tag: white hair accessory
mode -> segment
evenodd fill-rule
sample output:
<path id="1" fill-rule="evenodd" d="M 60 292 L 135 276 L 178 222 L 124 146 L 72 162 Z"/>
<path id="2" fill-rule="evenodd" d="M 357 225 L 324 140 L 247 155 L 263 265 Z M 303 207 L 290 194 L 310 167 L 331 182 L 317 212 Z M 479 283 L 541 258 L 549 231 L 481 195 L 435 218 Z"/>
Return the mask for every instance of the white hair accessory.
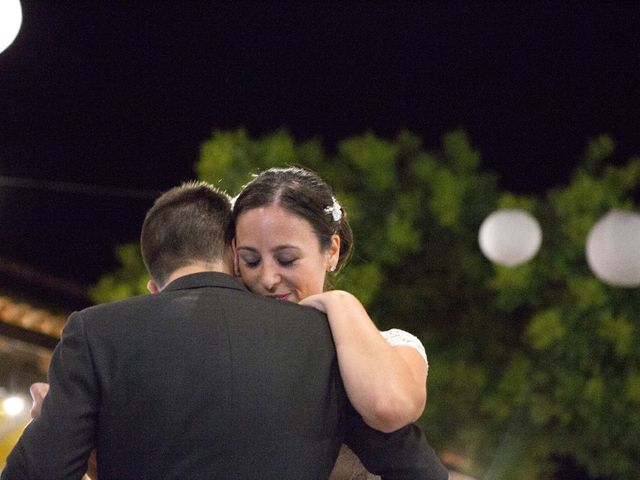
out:
<path id="1" fill-rule="evenodd" d="M 342 210 L 340 205 L 335 197 L 332 197 L 333 203 L 331 206 L 328 206 L 323 210 L 327 213 L 331 213 L 332 217 L 335 222 L 339 221 L 342 217 Z"/>

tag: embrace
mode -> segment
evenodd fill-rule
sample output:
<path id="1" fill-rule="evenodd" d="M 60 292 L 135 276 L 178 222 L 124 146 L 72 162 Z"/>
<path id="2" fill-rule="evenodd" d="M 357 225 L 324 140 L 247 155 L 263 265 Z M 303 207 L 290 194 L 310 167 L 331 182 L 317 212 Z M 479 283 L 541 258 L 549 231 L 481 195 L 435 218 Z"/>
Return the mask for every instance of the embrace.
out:
<path id="1" fill-rule="evenodd" d="M 147 285 L 152 294 L 91 307 L 70 316 L 51 361 L 47 385 L 36 386 L 34 417 L 8 458 L 0 480 L 32 480 L 81 479 L 87 470 L 93 480 L 190 479 L 323 479 L 372 478 L 418 480 L 447 480 L 448 473 L 414 422 L 422 413 L 426 402 L 427 358 L 420 340 L 399 329 L 380 333 L 357 298 L 345 291 L 327 290 L 328 278 L 338 273 L 350 257 L 353 241 L 346 213 L 325 181 L 309 170 L 291 167 L 265 170 L 248 183 L 232 203 L 228 196 L 203 182 L 189 182 L 161 194 L 145 217 L 140 239 L 143 258 L 151 279 Z"/>

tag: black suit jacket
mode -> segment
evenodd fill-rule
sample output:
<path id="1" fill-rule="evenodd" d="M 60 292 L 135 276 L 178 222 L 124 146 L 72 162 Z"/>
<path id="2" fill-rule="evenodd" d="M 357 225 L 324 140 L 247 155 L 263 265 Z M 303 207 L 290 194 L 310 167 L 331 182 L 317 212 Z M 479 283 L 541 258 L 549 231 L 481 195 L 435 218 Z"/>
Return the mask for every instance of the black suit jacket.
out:
<path id="1" fill-rule="evenodd" d="M 325 316 L 313 309 L 250 294 L 232 278 L 223 274 L 206 272 L 179 278 L 159 293 L 93 307 L 72 314 L 54 353 L 49 372 L 50 391 L 44 402 L 41 417 L 30 424 L 9 457 L 1 480 L 81 479 L 91 449 L 97 447 L 99 480 L 184 479 L 327 479 L 342 441 L 351 446 L 369 469 L 388 478 L 418 479 L 443 478 L 443 468 L 415 425 L 388 435 L 368 428 L 348 403 L 338 371 L 335 350 Z"/>

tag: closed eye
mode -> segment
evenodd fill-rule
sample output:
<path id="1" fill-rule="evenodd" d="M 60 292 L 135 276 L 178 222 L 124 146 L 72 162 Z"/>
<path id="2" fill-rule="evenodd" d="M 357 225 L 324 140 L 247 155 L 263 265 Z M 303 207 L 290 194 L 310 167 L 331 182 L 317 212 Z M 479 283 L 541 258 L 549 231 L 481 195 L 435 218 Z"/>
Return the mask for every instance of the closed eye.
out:
<path id="1" fill-rule="evenodd" d="M 297 259 L 297 258 L 290 259 L 286 258 L 288 259 L 278 259 L 279 266 L 280 265 L 284 267 L 288 267 L 293 265 Z"/>
<path id="2" fill-rule="evenodd" d="M 245 265 L 249 268 L 256 268 L 260 263 L 260 259 L 258 258 L 241 258 L 241 259 Z"/>

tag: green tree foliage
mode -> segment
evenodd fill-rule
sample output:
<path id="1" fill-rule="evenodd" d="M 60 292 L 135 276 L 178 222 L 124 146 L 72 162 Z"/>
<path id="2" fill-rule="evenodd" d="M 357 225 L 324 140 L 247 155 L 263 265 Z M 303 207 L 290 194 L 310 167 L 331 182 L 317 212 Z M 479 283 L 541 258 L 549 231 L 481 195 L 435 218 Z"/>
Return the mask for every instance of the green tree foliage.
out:
<path id="1" fill-rule="evenodd" d="M 124 299 L 129 297 L 148 293 L 146 286 L 149 279 L 150 278 L 145 269 L 138 244 L 128 244 L 117 247 L 116 254 L 120 267 L 114 272 L 103 276 L 99 279 L 98 283 L 91 288 L 89 293 L 94 302 L 99 303 L 104 303 Z"/>
<path id="2" fill-rule="evenodd" d="M 490 478 L 527 480 L 550 477 L 559 459 L 571 459 L 594 478 L 623 479 L 639 477 L 640 429 L 640 346 L 638 328 L 640 293 L 634 289 L 617 289 L 604 285 L 591 274 L 584 257 L 585 240 L 591 226 L 611 208 L 633 208 L 640 176 L 640 158 L 618 167 L 606 165 L 615 147 L 606 135 L 589 142 L 582 167 L 577 170 L 570 184 L 539 197 L 526 197 L 498 191 L 496 176 L 480 170 L 480 156 L 463 131 L 448 132 L 437 149 L 426 149 L 418 137 L 406 131 L 389 141 L 367 133 L 344 140 L 328 153 L 319 140 L 297 142 L 284 130 L 255 139 L 242 130 L 216 132 L 203 144 L 196 168 L 198 176 L 235 195 L 253 174 L 269 167 L 297 165 L 315 170 L 332 185 L 355 232 L 355 253 L 350 263 L 334 284 L 359 296 L 380 328 L 400 327 L 420 336 L 429 353 L 430 363 L 428 408 L 420 422 L 437 450 L 451 450 L 474 459 L 470 472 Z M 482 256 L 476 242 L 481 220 L 497 208 L 521 208 L 538 217 L 545 235 L 541 251 L 532 261 L 516 268 L 496 267 Z M 136 246 L 118 250 L 122 269 L 102 279 L 93 291 L 95 301 L 108 301 L 143 292 L 146 280 Z"/>
<path id="3" fill-rule="evenodd" d="M 609 287 L 593 276 L 585 260 L 584 249 L 588 232 L 599 218 L 613 208 L 633 209 L 640 177 L 640 159 L 633 159 L 623 166 L 606 165 L 605 161 L 613 152 L 613 141 L 604 135 L 588 144 L 583 166 L 577 170 L 569 186 L 552 190 L 538 202 L 537 212 L 545 235 L 545 243 L 538 257 L 526 267 L 510 270 L 497 268 L 492 280 L 498 307 L 515 322 L 518 318 L 524 327 L 521 343 L 514 351 L 510 362 L 497 388 L 488 398 L 484 406 L 492 418 L 508 420 L 522 410 L 527 412 L 519 433 L 521 448 L 520 459 L 538 457 L 538 465 L 544 465 L 553 455 L 572 459 L 594 477 L 623 479 L 640 477 L 640 437 L 634 433 L 640 429 L 640 412 L 637 394 L 640 365 L 638 321 L 640 310 L 640 290 Z M 516 470 L 503 478 L 524 478 Z"/>

